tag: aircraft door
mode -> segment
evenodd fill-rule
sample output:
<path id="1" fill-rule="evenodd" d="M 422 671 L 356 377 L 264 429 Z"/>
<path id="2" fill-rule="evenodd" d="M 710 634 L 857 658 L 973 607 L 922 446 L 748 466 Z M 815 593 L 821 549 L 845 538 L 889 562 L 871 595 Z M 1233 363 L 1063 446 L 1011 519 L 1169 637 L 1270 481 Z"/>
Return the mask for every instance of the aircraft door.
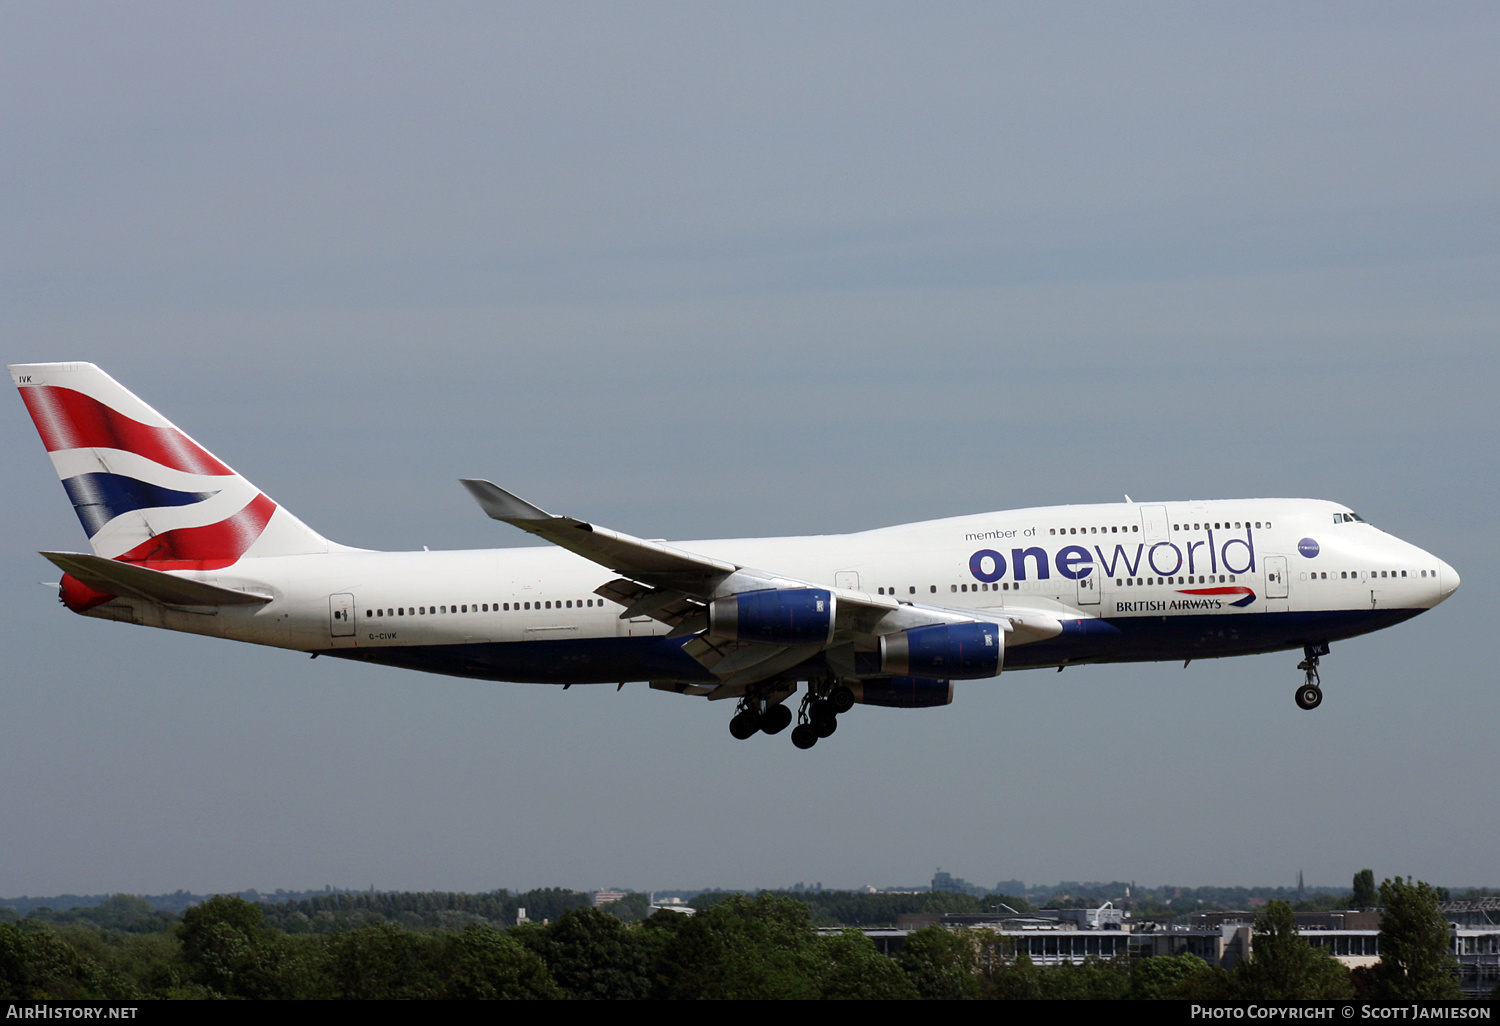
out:
<path id="1" fill-rule="evenodd" d="M 1166 507 L 1162 505 L 1142 505 L 1140 509 L 1144 542 L 1148 547 L 1156 543 L 1170 540 L 1170 528 Z"/>
<path id="2" fill-rule="evenodd" d="M 1097 564 L 1088 575 L 1077 579 L 1077 601 L 1079 606 L 1095 606 L 1100 604 L 1100 575 L 1099 568 Z"/>
<path id="3" fill-rule="evenodd" d="M 1264 559 L 1266 599 L 1286 599 L 1288 595 L 1287 564 L 1285 556 L 1269 556 Z"/>
<path id="4" fill-rule="evenodd" d="M 330 608 L 330 637 L 349 637 L 354 635 L 354 602 L 352 594 L 336 594 L 330 596 L 329 602 Z"/>
<path id="5" fill-rule="evenodd" d="M 835 573 L 835 587 L 842 589 L 857 591 L 860 590 L 860 574 L 856 571 L 846 570 L 844 571 L 839 571 Z"/>

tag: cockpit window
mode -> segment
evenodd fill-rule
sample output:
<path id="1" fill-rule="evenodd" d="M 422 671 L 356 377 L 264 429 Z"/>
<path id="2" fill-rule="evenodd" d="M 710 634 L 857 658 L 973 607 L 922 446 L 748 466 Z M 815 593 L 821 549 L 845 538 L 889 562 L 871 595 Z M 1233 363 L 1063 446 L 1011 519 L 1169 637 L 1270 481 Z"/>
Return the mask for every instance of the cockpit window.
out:
<path id="1" fill-rule="evenodd" d="M 1351 523 L 1355 522 L 1362 523 L 1367 523 L 1360 515 L 1351 512 L 1333 513 L 1333 521 L 1335 524 L 1342 523 Z"/>

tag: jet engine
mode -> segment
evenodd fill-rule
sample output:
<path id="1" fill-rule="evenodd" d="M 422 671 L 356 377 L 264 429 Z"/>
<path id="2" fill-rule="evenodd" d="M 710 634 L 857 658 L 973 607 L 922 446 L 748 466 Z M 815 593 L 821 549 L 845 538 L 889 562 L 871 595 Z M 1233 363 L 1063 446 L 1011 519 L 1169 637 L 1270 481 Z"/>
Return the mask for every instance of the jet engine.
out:
<path id="1" fill-rule="evenodd" d="M 828 590 L 809 589 L 770 589 L 742 593 L 710 602 L 708 611 L 709 634 L 739 640 L 783 645 L 806 644 L 826 644 L 831 640 L 834 629 L 835 598 Z"/>
<path id="2" fill-rule="evenodd" d="M 968 679 L 991 677 L 999 674 L 1003 663 L 1004 641 L 1002 628 L 992 623 L 968 623 L 964 624 L 936 624 L 918 627 L 880 637 L 880 671 L 900 677 L 911 676 Z"/>

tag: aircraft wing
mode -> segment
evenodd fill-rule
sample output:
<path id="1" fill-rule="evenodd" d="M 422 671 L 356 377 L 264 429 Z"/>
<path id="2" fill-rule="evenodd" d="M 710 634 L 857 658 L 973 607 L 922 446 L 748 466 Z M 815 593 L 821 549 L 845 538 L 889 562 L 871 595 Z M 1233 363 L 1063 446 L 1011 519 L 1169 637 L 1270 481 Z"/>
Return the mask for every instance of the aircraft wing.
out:
<path id="1" fill-rule="evenodd" d="M 552 515 L 485 480 L 463 478 L 462 482 L 488 516 L 540 537 L 636 581 L 671 588 L 681 593 L 707 597 L 713 593 L 718 582 L 740 570 L 737 565 L 612 531 L 569 517 Z"/>
<path id="2" fill-rule="evenodd" d="M 620 619 L 648 616 L 672 627 L 668 637 L 691 637 L 682 649 L 727 685 L 742 685 L 774 677 L 821 655 L 836 677 L 857 676 L 857 654 L 885 652 L 881 639 L 941 626 L 991 628 L 989 645 L 1020 644 L 1055 636 L 1063 630 L 1056 610 L 1015 608 L 974 610 L 898 602 L 895 598 L 823 585 L 752 568 L 619 533 L 570 517 L 553 515 L 486 480 L 461 480 L 488 516 L 543 538 L 622 575 L 595 592 L 625 607 Z M 825 626 L 802 634 L 779 633 L 780 621 L 805 614 L 777 608 L 768 618 L 778 621 L 770 630 L 725 629 L 714 607 L 750 597 L 755 611 L 736 614 L 753 620 L 766 605 L 767 594 L 772 607 L 784 595 L 793 603 L 811 603 L 805 617 Z"/>

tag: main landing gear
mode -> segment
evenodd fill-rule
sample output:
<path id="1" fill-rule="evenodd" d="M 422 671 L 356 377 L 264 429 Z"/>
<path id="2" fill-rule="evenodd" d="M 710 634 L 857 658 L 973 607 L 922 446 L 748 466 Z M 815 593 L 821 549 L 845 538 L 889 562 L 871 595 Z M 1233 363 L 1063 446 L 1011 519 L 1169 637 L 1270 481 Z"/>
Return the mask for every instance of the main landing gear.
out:
<path id="1" fill-rule="evenodd" d="M 837 717 L 855 705 L 854 693 L 846 686 L 826 680 L 809 683 L 808 690 L 795 717 L 798 723 L 792 730 L 792 743 L 799 749 L 810 749 L 818 740 L 832 735 L 837 728 Z M 778 734 L 793 723 L 793 710 L 781 699 L 788 691 L 782 691 L 768 696 L 764 693 L 749 693 L 743 698 L 730 722 L 730 732 L 735 739 L 744 740 L 759 732 L 771 735 Z"/>
<path id="2" fill-rule="evenodd" d="M 1304 646 L 1304 660 L 1298 664 L 1297 668 L 1305 672 L 1305 682 L 1296 689 L 1295 700 L 1299 708 L 1310 711 L 1318 707 L 1323 699 L 1318 668 L 1321 656 L 1329 654 L 1329 645 L 1325 642 Z"/>
<path id="3" fill-rule="evenodd" d="M 837 728 L 837 717 L 854 706 L 854 694 L 848 687 L 829 681 L 809 682 L 809 688 L 799 711 L 799 725 L 792 730 L 793 745 L 804 750 L 813 747 L 819 739 L 831 736 Z"/>
<path id="4" fill-rule="evenodd" d="M 730 732 L 737 740 L 745 740 L 760 731 L 772 736 L 781 732 L 793 721 L 792 711 L 783 703 L 766 704 L 762 698 L 747 696 L 741 702 L 737 712 L 730 722 Z"/>

